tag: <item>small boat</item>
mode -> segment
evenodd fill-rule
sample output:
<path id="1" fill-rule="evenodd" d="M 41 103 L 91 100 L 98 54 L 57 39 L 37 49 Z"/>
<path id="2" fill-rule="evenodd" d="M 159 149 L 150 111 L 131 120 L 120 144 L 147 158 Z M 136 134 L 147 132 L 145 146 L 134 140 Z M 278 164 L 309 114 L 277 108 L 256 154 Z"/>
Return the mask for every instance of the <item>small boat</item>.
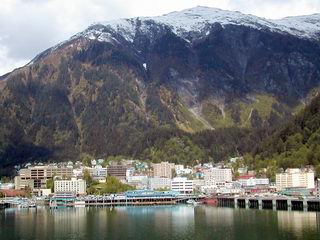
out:
<path id="1" fill-rule="evenodd" d="M 28 207 L 31 208 L 36 208 L 37 207 L 35 203 L 29 203 Z"/>
<path id="2" fill-rule="evenodd" d="M 18 206 L 19 209 L 28 208 L 29 208 L 29 205 L 26 203 L 20 203 Z"/>
<path id="3" fill-rule="evenodd" d="M 198 202 L 192 199 L 189 199 L 189 201 L 188 199 L 186 203 L 192 205 L 197 205 L 201 203 L 199 202 Z"/>

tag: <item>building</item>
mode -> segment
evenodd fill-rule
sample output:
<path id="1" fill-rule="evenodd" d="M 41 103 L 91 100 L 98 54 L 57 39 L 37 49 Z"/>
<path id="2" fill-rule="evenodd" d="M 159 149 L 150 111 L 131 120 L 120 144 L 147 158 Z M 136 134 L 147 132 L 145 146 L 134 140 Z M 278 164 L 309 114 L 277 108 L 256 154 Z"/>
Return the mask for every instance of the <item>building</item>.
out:
<path id="1" fill-rule="evenodd" d="M 241 186 L 246 187 L 251 187 L 259 185 L 269 185 L 269 179 L 267 178 L 254 178 L 252 177 L 247 179 L 245 178 L 241 178 L 241 176 L 238 180 L 241 185 Z"/>
<path id="2" fill-rule="evenodd" d="M 165 188 L 170 189 L 171 187 L 171 179 L 169 178 L 161 178 L 157 177 L 155 178 L 149 178 L 148 183 L 148 188 L 152 190 L 163 189 L 167 189 Z"/>
<path id="3" fill-rule="evenodd" d="M 232 173 L 231 169 L 227 168 L 211 168 L 209 169 L 205 169 L 204 172 L 204 180 L 206 181 L 214 179 L 217 182 L 232 182 Z"/>
<path id="4" fill-rule="evenodd" d="M 189 194 L 193 193 L 193 181 L 188 179 L 184 177 L 176 177 L 178 178 L 173 178 L 171 182 L 171 190 L 173 191 L 180 192 L 182 194 Z"/>
<path id="5" fill-rule="evenodd" d="M 201 188 L 205 185 L 205 181 L 202 179 L 196 179 L 192 180 L 193 182 L 193 190 L 199 192 L 201 192 Z"/>
<path id="6" fill-rule="evenodd" d="M 112 176 L 118 178 L 120 180 L 125 180 L 127 175 L 127 168 L 126 166 L 118 165 L 112 165 L 107 167 L 107 174 L 108 176 Z"/>
<path id="7" fill-rule="evenodd" d="M 316 195 L 319 200 L 320 198 L 320 179 L 318 179 L 317 182 L 317 195 Z"/>
<path id="8" fill-rule="evenodd" d="M 276 174 L 276 183 L 277 191 L 280 191 L 287 188 L 304 188 L 311 189 L 315 188 L 314 176 L 314 172 L 310 170 L 291 169 L 287 169 L 286 173 L 282 173 Z"/>
<path id="9" fill-rule="evenodd" d="M 14 189 L 14 184 L 12 183 L 0 183 L 0 190 L 9 190 Z"/>
<path id="10" fill-rule="evenodd" d="M 145 175 L 135 175 L 133 176 L 129 176 L 127 179 L 128 184 L 132 186 L 136 187 L 136 189 L 146 189 L 148 186 L 148 177 Z"/>
<path id="11" fill-rule="evenodd" d="M 89 173 L 93 180 L 97 180 L 97 181 L 101 180 L 105 180 L 107 176 L 107 168 L 104 168 L 100 165 L 96 165 L 95 167 L 91 168 L 84 168 L 86 169 L 90 172 Z"/>
<path id="12" fill-rule="evenodd" d="M 54 189 L 55 193 L 64 192 L 69 192 L 82 195 L 82 194 L 86 194 L 86 181 L 84 180 L 72 178 L 71 180 L 58 180 L 54 181 Z"/>
<path id="13" fill-rule="evenodd" d="M 56 177 L 65 178 L 71 178 L 73 175 L 73 168 L 71 167 L 63 167 L 59 168 L 56 166 L 36 166 L 32 167 L 26 168 L 20 170 L 19 172 L 19 176 L 15 176 L 15 189 L 24 189 L 27 187 L 31 189 L 32 190 L 45 189 L 47 180 L 52 178 L 56 176 Z"/>
<path id="14" fill-rule="evenodd" d="M 160 162 L 162 163 L 158 163 L 151 165 L 153 166 L 154 176 L 154 177 L 167 178 L 172 178 L 172 172 L 175 168 L 175 164 L 167 162 Z"/>

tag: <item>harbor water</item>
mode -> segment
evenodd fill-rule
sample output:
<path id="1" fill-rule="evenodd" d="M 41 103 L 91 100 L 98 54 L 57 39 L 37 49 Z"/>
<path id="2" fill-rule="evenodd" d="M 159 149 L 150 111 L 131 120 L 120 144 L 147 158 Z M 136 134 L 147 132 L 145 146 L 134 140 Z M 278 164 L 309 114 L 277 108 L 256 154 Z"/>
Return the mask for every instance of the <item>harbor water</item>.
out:
<path id="1" fill-rule="evenodd" d="M 181 205 L 165 206 L 108 207 L 91 207 L 50 209 L 45 207 L 33 209 L 6 209 L 0 211 L 0 240 L 20 239 L 29 240 L 37 239 L 41 240 L 48 239 L 60 240 L 81 239 L 154 239 L 235 239 L 245 240 L 262 239 L 286 239 L 290 240 L 297 239 L 320 239 L 320 212 L 281 211 L 223 208 L 219 208 L 201 205 L 197 206 Z"/>

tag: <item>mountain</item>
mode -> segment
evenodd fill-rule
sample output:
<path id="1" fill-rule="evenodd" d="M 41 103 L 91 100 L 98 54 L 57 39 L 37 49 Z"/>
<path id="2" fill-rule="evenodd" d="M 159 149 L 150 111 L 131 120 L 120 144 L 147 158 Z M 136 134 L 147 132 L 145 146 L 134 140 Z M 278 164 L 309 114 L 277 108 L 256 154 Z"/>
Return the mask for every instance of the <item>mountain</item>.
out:
<path id="1" fill-rule="evenodd" d="M 174 134 L 166 134 L 170 139 L 177 135 L 187 135 L 205 130 L 221 133 L 220 129 L 230 128 L 242 132 L 236 135 L 240 136 L 250 128 L 258 130 L 264 127 L 276 126 L 291 118 L 315 93 L 320 82 L 320 14 L 286 18 L 278 20 L 270 20 L 240 13 L 205 7 L 198 7 L 178 12 L 174 12 L 158 17 L 145 17 L 119 20 L 95 24 L 64 42 L 39 54 L 27 65 L 3 77 L 0 81 L 0 111 L 1 115 L 0 138 L 0 164 L 9 165 L 38 158 L 75 159 L 83 152 L 97 156 L 123 154 L 133 156 L 145 156 L 146 152 L 152 155 L 152 145 L 147 136 L 173 130 Z M 227 142 L 218 143 L 217 149 L 221 145 L 226 146 Z M 185 146 L 194 145 L 185 140 Z M 232 146 L 233 151 L 238 151 L 236 146 Z"/>
<path id="2" fill-rule="evenodd" d="M 257 166 L 271 168 L 275 170 L 282 167 L 283 169 L 295 167 L 300 168 L 308 165 L 315 166 L 318 178 L 320 175 L 320 95 L 317 95 L 306 108 L 299 113 L 294 119 L 290 121 L 261 142 L 253 152 L 255 167 Z"/>

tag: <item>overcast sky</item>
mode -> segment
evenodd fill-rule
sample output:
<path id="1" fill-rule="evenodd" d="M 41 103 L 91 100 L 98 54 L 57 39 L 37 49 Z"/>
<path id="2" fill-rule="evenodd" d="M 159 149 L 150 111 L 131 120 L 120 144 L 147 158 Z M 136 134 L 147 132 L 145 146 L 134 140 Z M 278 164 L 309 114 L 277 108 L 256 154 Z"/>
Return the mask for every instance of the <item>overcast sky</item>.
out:
<path id="1" fill-rule="evenodd" d="M 320 12 L 320 0 L 156 0 L 50 0 L 0 0 L 0 75 L 7 73 L 17 67 L 23 66 L 36 55 L 46 49 L 62 41 L 67 39 L 74 34 L 81 31 L 94 22 L 110 20 L 120 18 L 125 18 L 141 16 L 154 16 L 193 7 L 200 5 L 230 10 L 235 10 L 256 15 L 262 17 L 275 19 L 290 16 L 311 14 Z"/>

